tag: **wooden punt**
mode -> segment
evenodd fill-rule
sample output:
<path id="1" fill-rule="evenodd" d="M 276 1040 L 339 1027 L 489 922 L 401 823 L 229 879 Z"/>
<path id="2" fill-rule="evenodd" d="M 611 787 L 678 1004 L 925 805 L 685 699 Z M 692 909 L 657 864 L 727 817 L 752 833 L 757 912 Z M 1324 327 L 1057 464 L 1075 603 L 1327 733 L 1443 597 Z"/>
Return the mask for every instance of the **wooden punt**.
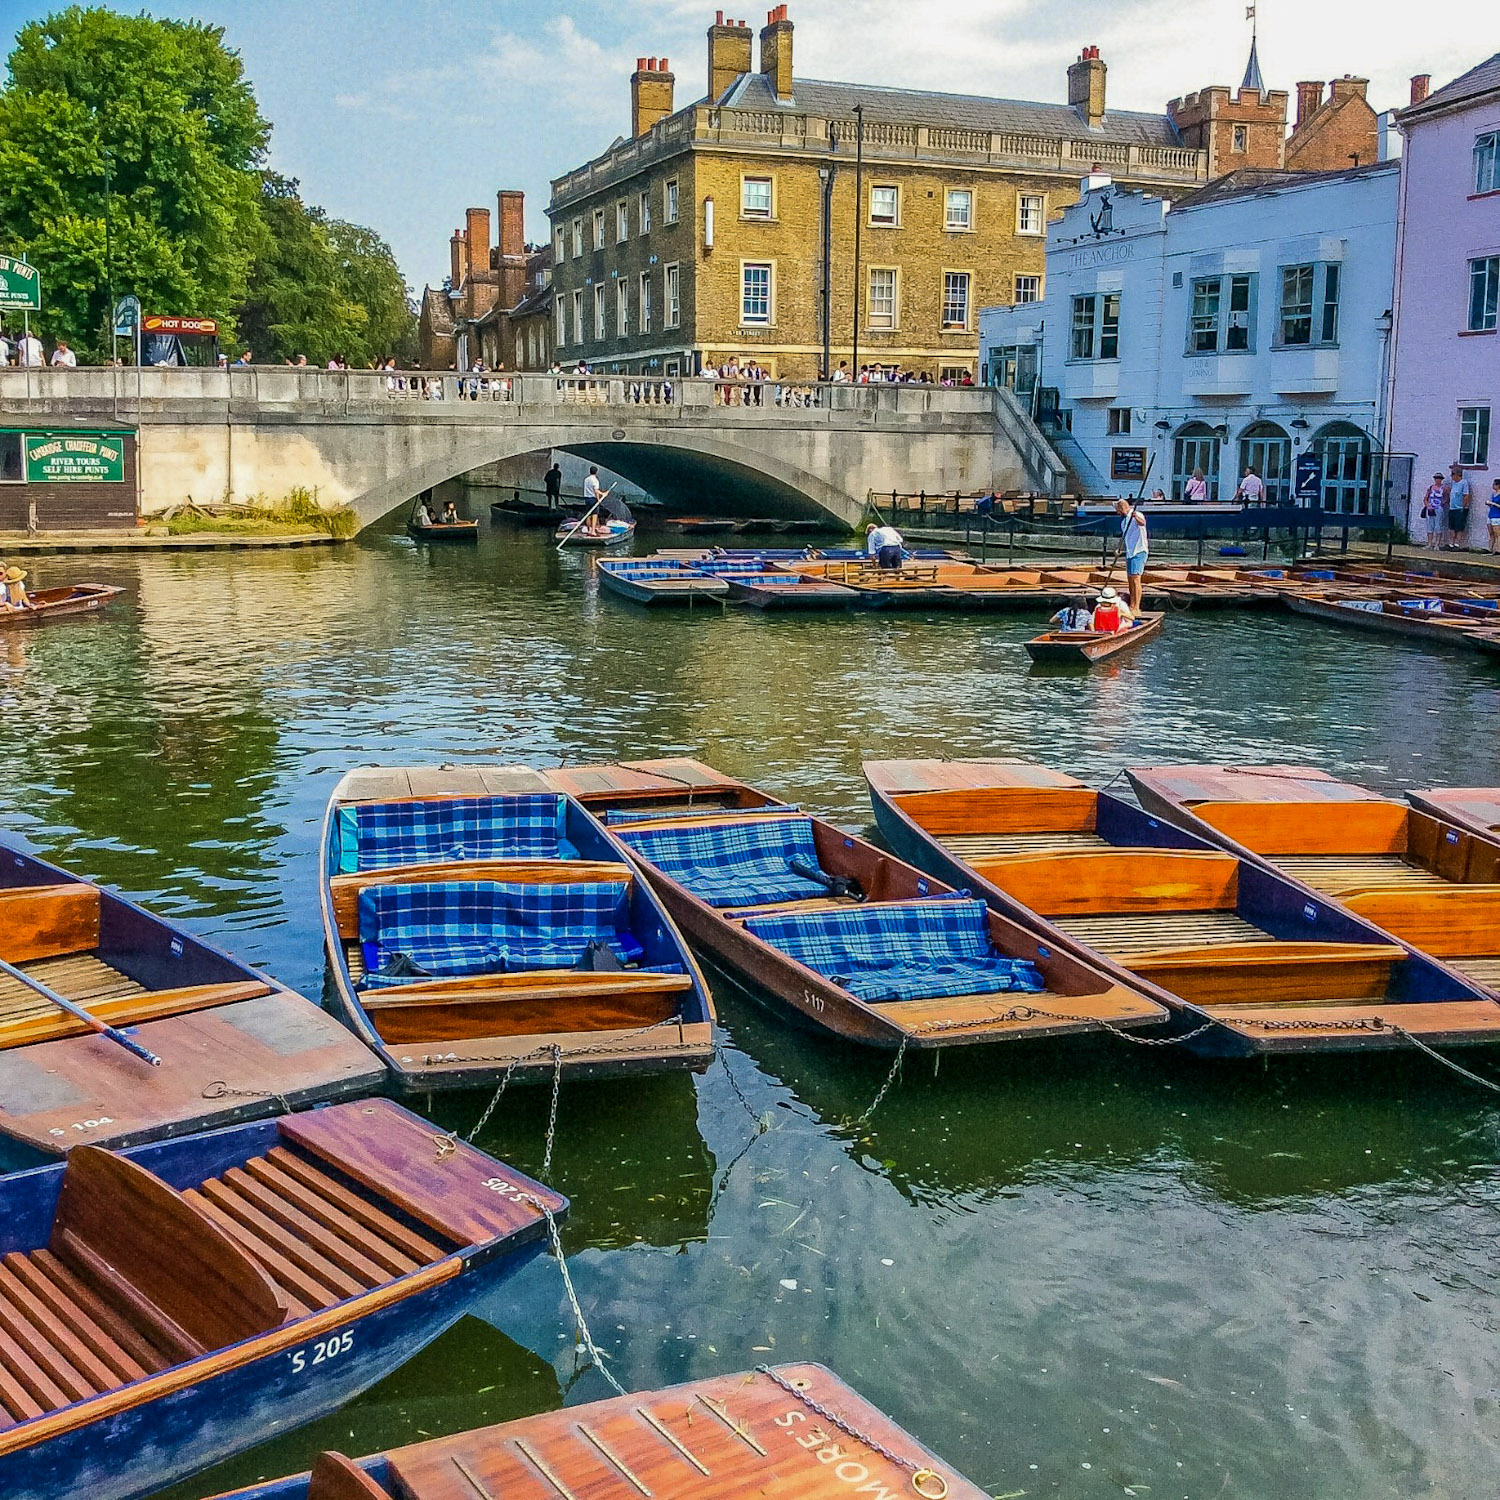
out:
<path id="1" fill-rule="evenodd" d="M 1019 923 L 958 898 L 959 893 L 862 840 L 692 759 L 671 759 L 547 770 L 546 781 L 603 815 L 619 847 L 646 874 L 681 927 L 697 945 L 781 1014 L 847 1041 L 882 1049 L 953 1047 L 1157 1024 L 1166 1019 L 1164 1008 L 1071 954 L 1055 952 Z M 972 919 L 987 957 L 1033 965 L 1041 990 L 1019 988 L 1000 963 L 959 964 L 964 975 L 994 972 L 995 978 L 962 993 L 938 994 L 923 959 L 935 928 Z M 723 881 L 710 885 L 714 863 L 686 871 L 677 860 L 650 851 L 687 834 L 711 862 L 733 857 L 745 860 Z M 850 948 L 874 943 L 888 963 L 835 978 L 851 955 L 842 951 L 818 968 L 820 944 L 848 940 Z M 854 882 L 851 892 L 824 888 L 829 879 Z M 819 873 L 810 879 L 792 867 L 792 856 Z M 743 900 L 732 888 L 745 872 Z M 849 985 L 857 982 L 870 998 L 861 998 Z"/>
<path id="2" fill-rule="evenodd" d="M 1500 996 L 1500 840 L 1309 768 L 1204 766 L 1133 768 L 1126 772 L 1143 807 L 1221 845 L 1278 870 L 1306 891 L 1343 908 L 1429 956 L 1489 996 Z"/>
<path id="3" fill-rule="evenodd" d="M 377 1059 L 319 1006 L 118 895 L 8 844 L 0 842 L 0 957 L 20 975 L 0 974 L 0 1135 L 26 1152 L 54 1158 L 79 1143 L 129 1145 L 371 1091 L 383 1081 Z M 54 1005 L 35 985 L 43 986 L 131 1036 L 163 1060 L 154 1068 Z"/>
<path id="4" fill-rule="evenodd" d="M 256 1485 L 217 1500 L 551 1500 L 779 1500 L 833 1500 L 861 1496 L 890 1500 L 985 1500 L 987 1496 L 821 1365 L 799 1364 L 700 1379 L 682 1385 L 576 1406 L 399 1448 L 356 1461 L 328 1451 L 319 1455 L 311 1473 Z M 823 1413 L 834 1411 L 844 1426 L 836 1428 Z"/>
<path id="5" fill-rule="evenodd" d="M 1045 767 L 1009 760 L 974 762 L 874 762 L 864 766 L 877 823 L 891 847 L 943 880 L 979 891 L 994 908 L 1022 921 L 1172 1009 L 1178 1033 L 1216 1022 L 1183 1045 L 1209 1057 L 1405 1046 L 1397 1026 L 1431 1043 L 1500 1041 L 1500 1008 L 1481 988 L 1392 936 L 1376 912 L 1353 911 L 1323 898 L 1264 862 Z"/>
<path id="6" fill-rule="evenodd" d="M 542 1205 L 560 1216 L 566 1201 L 511 1168 L 385 1100 L 369 1100 L 118 1152 L 81 1146 L 66 1161 L 0 1180 L 0 1494 L 11 1500 L 122 1500 L 154 1491 L 288 1428 L 334 1411 L 393 1370 L 490 1294 L 546 1242 Z"/>
<path id="7" fill-rule="evenodd" d="M 1491 655 L 1500 655 L 1500 612 L 1492 610 L 1486 615 L 1455 607 L 1450 601 L 1435 598 L 1428 600 L 1435 608 L 1411 607 L 1421 601 L 1323 596 L 1295 593 L 1284 596 L 1293 612 L 1346 626 L 1401 636 L 1414 640 L 1447 645 Z"/>
<path id="8" fill-rule="evenodd" d="M 602 588 L 634 603 L 650 606 L 674 605 L 689 606 L 701 601 L 723 601 L 728 599 L 729 589 L 724 579 L 674 560 L 656 559 L 604 559 L 596 563 L 597 575 Z"/>
<path id="9" fill-rule="evenodd" d="M 473 543 L 478 541 L 478 520 L 470 519 L 447 523 L 438 522 L 431 525 L 408 519 L 405 531 L 415 540 L 431 543 Z"/>
<path id="10" fill-rule="evenodd" d="M 119 587 L 92 583 L 33 590 L 29 595 L 31 608 L 0 608 L 0 628 L 41 625 L 58 618 L 99 611 L 122 591 Z"/>
<path id="11" fill-rule="evenodd" d="M 757 609 L 775 611 L 831 609 L 847 608 L 859 600 L 857 591 L 844 585 L 794 572 L 769 570 L 762 572 L 729 572 L 722 574 L 731 599 Z"/>
<path id="12" fill-rule="evenodd" d="M 1036 663 L 1087 666 L 1135 649 L 1160 633 L 1163 627 L 1164 615 L 1160 613 L 1145 613 L 1131 628 L 1115 632 L 1095 631 L 1050 631 L 1026 641 L 1025 649 Z"/>
<path id="13" fill-rule="evenodd" d="M 490 512 L 493 519 L 528 527 L 549 527 L 556 528 L 560 520 L 566 517 L 578 518 L 583 514 L 583 508 L 579 502 L 571 500 L 558 505 L 551 506 L 541 503 L 516 499 L 491 502 Z"/>
<path id="14" fill-rule="evenodd" d="M 551 1079 L 555 1063 L 567 1079 L 612 1077 L 705 1068 L 713 1056 L 713 1010 L 706 983 L 662 905 L 592 816 L 525 767 L 459 766 L 352 770 L 336 786 L 325 817 L 320 885 L 326 950 L 339 1006 L 350 1025 L 386 1064 L 399 1090 L 417 1092 Z"/>
<path id="15" fill-rule="evenodd" d="M 554 538 L 557 542 L 576 547 L 610 547 L 626 543 L 633 538 L 636 528 L 636 521 L 607 520 L 601 533 L 593 533 L 582 529 L 582 519 L 567 519 L 555 529 Z"/>
<path id="16" fill-rule="evenodd" d="M 1500 787 L 1483 788 L 1450 788 L 1407 792 L 1408 800 L 1420 811 L 1451 824 L 1481 839 L 1500 840 Z"/>

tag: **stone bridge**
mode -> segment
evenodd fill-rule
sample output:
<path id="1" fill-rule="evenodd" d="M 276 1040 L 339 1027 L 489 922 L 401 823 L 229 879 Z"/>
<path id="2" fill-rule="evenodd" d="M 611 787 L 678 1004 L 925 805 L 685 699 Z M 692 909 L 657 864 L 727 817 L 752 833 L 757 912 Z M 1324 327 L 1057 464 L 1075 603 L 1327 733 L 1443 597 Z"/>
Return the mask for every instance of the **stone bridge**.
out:
<path id="1" fill-rule="evenodd" d="M 864 517 L 870 492 L 1018 490 L 1058 493 L 1063 475 L 1062 463 L 1006 391 L 914 385 L 742 383 L 626 376 L 484 375 L 261 367 L 205 369 L 159 368 L 0 370 L 0 425 L 50 430 L 107 426 L 137 432 L 140 513 L 159 513 L 190 498 L 201 504 L 278 500 L 297 485 L 315 490 L 324 506 L 351 505 L 366 526 L 433 485 L 514 456 L 560 448 L 618 472 L 678 510 L 835 518 L 852 526 Z"/>

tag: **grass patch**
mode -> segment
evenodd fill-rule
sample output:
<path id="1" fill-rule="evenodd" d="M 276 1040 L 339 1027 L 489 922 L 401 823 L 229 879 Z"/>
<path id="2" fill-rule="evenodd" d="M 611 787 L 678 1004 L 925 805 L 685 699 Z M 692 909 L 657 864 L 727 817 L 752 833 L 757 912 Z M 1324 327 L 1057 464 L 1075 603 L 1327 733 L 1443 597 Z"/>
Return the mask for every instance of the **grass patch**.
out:
<path id="1" fill-rule="evenodd" d="M 214 533 L 245 535 L 288 535 L 321 532 L 337 539 L 348 539 L 359 531 L 359 517 L 351 507 L 325 508 L 318 503 L 316 491 L 297 486 L 280 500 L 267 504 L 201 507 L 190 503 L 166 517 L 167 535 Z"/>

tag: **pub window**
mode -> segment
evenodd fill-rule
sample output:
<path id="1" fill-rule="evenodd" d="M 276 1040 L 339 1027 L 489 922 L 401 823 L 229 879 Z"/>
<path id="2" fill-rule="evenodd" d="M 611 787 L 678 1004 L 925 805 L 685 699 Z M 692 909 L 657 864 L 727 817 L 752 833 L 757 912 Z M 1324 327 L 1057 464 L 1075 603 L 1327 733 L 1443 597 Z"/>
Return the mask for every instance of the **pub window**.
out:
<path id="1" fill-rule="evenodd" d="M 1112 436 L 1129 435 L 1132 430 L 1132 411 L 1128 408 L 1111 408 L 1108 412 L 1108 435 Z"/>
<path id="2" fill-rule="evenodd" d="M 1074 360 L 1116 360 L 1119 356 L 1119 326 L 1121 294 L 1115 293 L 1076 295 L 1072 300 L 1072 314 L 1070 358 Z"/>
<path id="3" fill-rule="evenodd" d="M 1470 286 L 1468 330 L 1472 332 L 1495 331 L 1500 320 L 1500 255 L 1470 260 Z"/>
<path id="4" fill-rule="evenodd" d="M 1489 445 L 1491 409 L 1487 406 L 1466 407 L 1460 410 L 1459 464 L 1468 467 L 1486 468 L 1489 462 Z"/>
<path id="5" fill-rule="evenodd" d="M 1311 264 L 1281 267 L 1280 343 L 1289 346 L 1305 346 L 1336 343 L 1340 269 L 1337 265 Z"/>
<path id="6" fill-rule="evenodd" d="M 1253 346 L 1252 333 L 1252 313 L 1255 276 L 1249 273 L 1193 279 L 1188 350 L 1191 354 L 1210 354 L 1220 352 L 1249 352 Z"/>
<path id="7" fill-rule="evenodd" d="M 1482 194 L 1500 191 L 1500 131 L 1491 131 L 1477 137 L 1474 148 L 1474 194 Z"/>

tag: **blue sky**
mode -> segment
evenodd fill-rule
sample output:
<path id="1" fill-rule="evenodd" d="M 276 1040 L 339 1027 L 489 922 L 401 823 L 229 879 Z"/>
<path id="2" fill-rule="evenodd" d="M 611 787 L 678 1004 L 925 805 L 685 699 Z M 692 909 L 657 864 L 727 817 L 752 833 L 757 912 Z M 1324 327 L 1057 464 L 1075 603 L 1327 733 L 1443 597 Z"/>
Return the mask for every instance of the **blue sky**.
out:
<path id="1" fill-rule="evenodd" d="M 212 21 L 239 51 L 272 127 L 271 161 L 334 215 L 370 225 L 389 240 L 415 289 L 446 273 L 448 237 L 469 204 L 491 204 L 500 186 L 526 190 L 528 232 L 545 239 L 549 179 L 599 153 L 629 128 L 628 78 L 638 54 L 669 56 L 679 106 L 702 96 L 706 87 L 706 29 L 716 5 L 692 0 L 635 0 L 550 4 L 521 0 L 131 0 L 114 8 Z M 1238 84 L 1249 43 L 1244 0 L 1079 0 L 1046 6 L 1035 0 L 791 0 L 796 72 L 804 76 L 1025 98 L 1064 99 L 1066 66 L 1085 44 L 1098 44 L 1109 66 L 1108 99 L 1116 107 L 1160 111 L 1168 98 L 1210 83 Z M 1473 0 L 1422 0 L 1420 39 L 1413 39 L 1411 0 L 1361 0 L 1357 30 L 1347 0 L 1260 0 L 1261 58 L 1268 85 L 1294 94 L 1296 80 L 1353 73 L 1372 78 L 1370 97 L 1378 109 L 1406 103 L 1409 73 L 1429 70 L 1439 84 L 1480 61 L 1497 40 L 1474 23 L 1484 8 Z M 16 28 L 59 7 L 30 0 L 0 0 L 0 40 L 7 53 Z M 760 28 L 768 4 L 744 7 L 730 13 Z"/>

